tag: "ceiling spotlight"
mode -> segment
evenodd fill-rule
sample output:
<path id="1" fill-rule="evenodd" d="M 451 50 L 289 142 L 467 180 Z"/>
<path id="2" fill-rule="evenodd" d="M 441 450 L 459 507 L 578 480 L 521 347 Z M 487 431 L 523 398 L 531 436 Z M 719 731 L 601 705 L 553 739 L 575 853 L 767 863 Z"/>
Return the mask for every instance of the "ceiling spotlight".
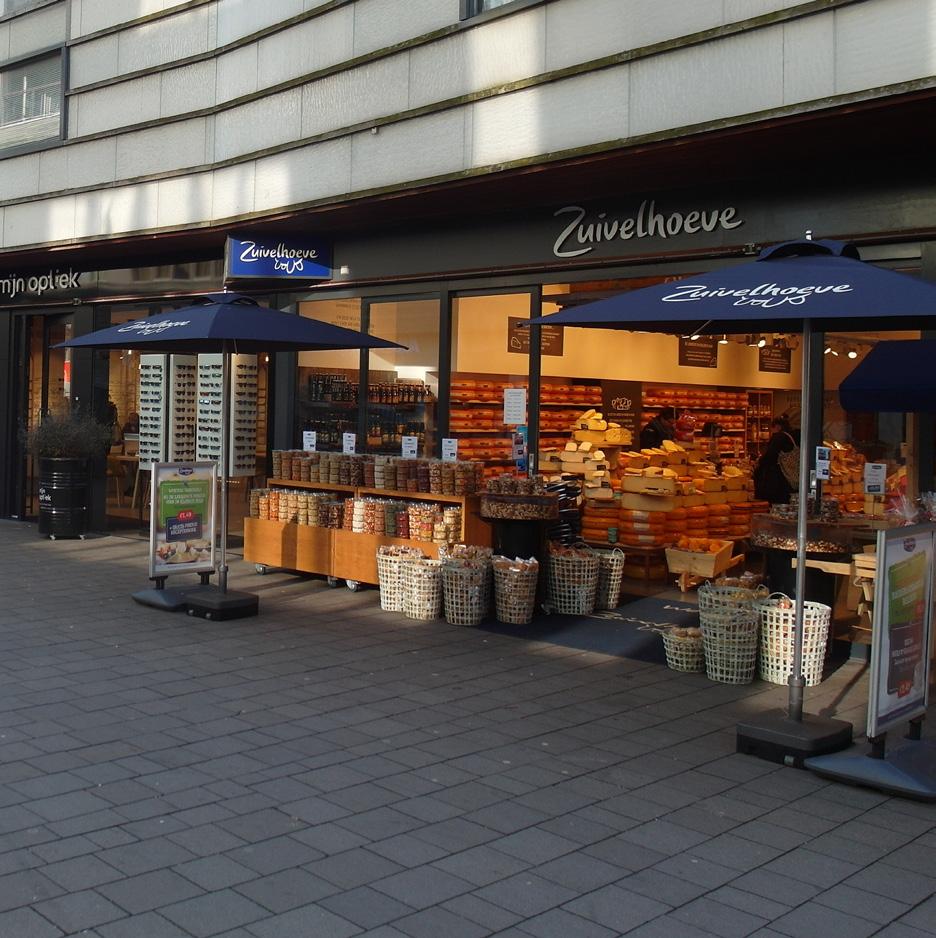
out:
<path id="1" fill-rule="evenodd" d="M 693 334 L 689 337 L 691 341 L 696 341 L 700 338 L 700 334 Z"/>
<path id="2" fill-rule="evenodd" d="M 746 340 L 746 344 L 750 347 L 758 347 L 757 337 L 752 334 L 748 334 Z"/>
<path id="3" fill-rule="evenodd" d="M 767 340 L 765 336 L 761 335 L 757 342 L 757 348 L 764 348 L 767 344 Z"/>
<path id="4" fill-rule="evenodd" d="M 847 357 L 850 359 L 856 359 L 858 356 L 858 351 L 854 348 L 850 348 L 847 353 Z"/>
<path id="5" fill-rule="evenodd" d="M 719 340 L 718 339 L 718 344 L 724 345 L 729 343 L 728 339 L 727 334 L 723 334 Z"/>
<path id="6" fill-rule="evenodd" d="M 838 352 L 830 346 L 826 346 L 824 352 L 825 356 L 830 354 L 838 358 Z"/>

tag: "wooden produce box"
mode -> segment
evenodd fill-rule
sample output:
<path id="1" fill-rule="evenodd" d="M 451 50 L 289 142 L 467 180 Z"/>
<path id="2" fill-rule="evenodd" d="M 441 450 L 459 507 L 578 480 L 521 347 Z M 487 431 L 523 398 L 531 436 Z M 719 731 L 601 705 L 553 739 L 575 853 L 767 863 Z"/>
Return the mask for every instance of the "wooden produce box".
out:
<path id="1" fill-rule="evenodd" d="M 665 552 L 669 573 L 682 573 L 704 577 L 713 577 L 726 570 L 730 565 L 733 546 L 732 542 L 726 541 L 717 553 L 708 552 L 704 553 L 694 552 L 673 548 L 667 548 Z"/>

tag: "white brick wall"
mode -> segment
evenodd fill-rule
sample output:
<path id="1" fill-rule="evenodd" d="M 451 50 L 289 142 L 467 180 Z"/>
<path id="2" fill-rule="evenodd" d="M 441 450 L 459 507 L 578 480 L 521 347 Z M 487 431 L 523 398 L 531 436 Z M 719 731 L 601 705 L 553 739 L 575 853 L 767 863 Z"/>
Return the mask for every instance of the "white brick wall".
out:
<path id="1" fill-rule="evenodd" d="M 867 0 L 688 44 L 680 38 L 762 15 L 795 10 L 802 0 L 556 0 L 458 27 L 458 0 L 355 0 L 305 19 L 326 0 L 218 0 L 179 10 L 181 0 L 63 0 L 54 5 L 0 24 L 0 60 L 64 40 L 67 8 L 71 6 L 71 93 L 66 145 L 39 153 L 0 159 L 0 250 L 38 243 L 222 222 L 226 219 L 279 212 L 305 204 L 489 168 L 590 145 L 612 145 L 638 135 L 667 135 L 704 122 L 756 119 L 759 114 L 895 83 L 932 78 L 936 72 L 936 0 Z M 598 70 L 556 77 L 550 73 L 658 43 L 672 43 L 672 48 Z M 428 41 L 421 37 L 447 27 L 451 34 Z M 552 77 L 515 90 L 510 83 Z M 292 16 L 301 19 L 280 31 L 275 27 Z M 365 61 L 341 69 L 357 55 Z"/>

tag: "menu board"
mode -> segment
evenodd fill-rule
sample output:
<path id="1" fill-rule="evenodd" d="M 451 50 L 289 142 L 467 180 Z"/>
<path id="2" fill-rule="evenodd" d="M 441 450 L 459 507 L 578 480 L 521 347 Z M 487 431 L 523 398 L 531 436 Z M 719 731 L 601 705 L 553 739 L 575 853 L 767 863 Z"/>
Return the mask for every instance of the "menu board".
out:
<path id="1" fill-rule="evenodd" d="M 605 380 L 601 382 L 602 392 L 602 413 L 607 421 L 619 424 L 623 428 L 631 431 L 635 446 L 639 437 L 642 402 L 642 383 L 635 381 L 623 381 Z"/>
<path id="2" fill-rule="evenodd" d="M 153 467 L 153 476 L 151 493 L 150 550 L 150 577 L 155 578 L 174 574 L 213 571 L 215 566 L 215 515 L 216 465 L 212 463 L 155 463 Z"/>
<path id="3" fill-rule="evenodd" d="M 507 352 L 528 354 L 530 349 L 530 339 L 531 331 L 530 327 L 522 325 L 529 320 L 518 317 L 508 317 L 507 344 Z M 562 356 L 564 344 L 564 327 L 555 325 L 541 325 L 540 330 L 540 346 L 542 355 L 553 356 Z"/>
<path id="4" fill-rule="evenodd" d="M 867 736 L 876 737 L 898 724 L 925 713 L 928 700 L 933 591 L 935 525 L 924 524 L 878 532 L 871 661 Z"/>
<path id="5" fill-rule="evenodd" d="M 758 349 L 758 369 L 761 372 L 790 374 L 792 365 L 791 348 L 781 348 L 770 346 L 765 346 Z"/>
<path id="6" fill-rule="evenodd" d="M 718 368 L 718 341 L 716 336 L 700 336 L 694 340 L 688 336 L 680 336 L 678 340 L 678 365 L 685 366 L 711 368 Z"/>

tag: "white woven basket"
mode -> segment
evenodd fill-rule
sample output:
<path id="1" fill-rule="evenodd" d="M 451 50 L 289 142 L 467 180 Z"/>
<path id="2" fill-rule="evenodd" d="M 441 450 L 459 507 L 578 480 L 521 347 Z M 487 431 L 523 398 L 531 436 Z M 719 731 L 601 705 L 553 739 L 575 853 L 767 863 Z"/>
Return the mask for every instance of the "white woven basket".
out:
<path id="1" fill-rule="evenodd" d="M 471 562 L 449 559 L 442 564 L 442 578 L 445 614 L 446 621 L 453 625 L 470 626 L 477 626 L 489 612 L 492 588 L 492 570 L 490 561 L 484 562 L 475 561 Z"/>
<path id="2" fill-rule="evenodd" d="M 667 629 L 662 631 L 662 635 L 667 665 L 672 670 L 683 672 L 700 672 L 705 670 L 705 660 L 703 646 L 703 640 L 701 636 L 681 636 L 675 635 L 673 630 Z"/>
<path id="3" fill-rule="evenodd" d="M 442 593 L 441 564 L 438 560 L 420 559 L 408 559 L 403 564 L 403 585 L 404 591 L 402 611 L 409 618 L 421 620 L 432 620 L 440 617 L 442 609 Z"/>
<path id="4" fill-rule="evenodd" d="M 548 601 L 553 611 L 560 614 L 587 615 L 594 611 L 598 580 L 599 560 L 594 553 L 581 551 L 575 555 L 551 554 L 549 558 Z"/>
<path id="5" fill-rule="evenodd" d="M 756 604 L 760 619 L 761 638 L 759 660 L 759 676 L 766 681 L 778 684 L 786 684 L 792 671 L 793 661 L 793 646 L 795 634 L 795 605 L 792 599 L 784 594 L 771 594 L 768 598 Z M 806 686 L 821 684 L 831 615 L 829 605 L 806 601 L 804 606 L 802 667 Z"/>
<path id="6" fill-rule="evenodd" d="M 748 684 L 754 679 L 757 661 L 759 614 L 754 607 L 752 591 L 735 587 L 718 587 L 706 582 L 699 589 L 699 608 L 707 677 L 713 681 L 729 684 Z"/>
<path id="7" fill-rule="evenodd" d="M 625 553 L 618 548 L 608 551 L 596 551 L 598 558 L 598 577 L 595 602 L 595 610 L 608 610 L 615 609 L 619 605 L 625 559 Z"/>
<path id="8" fill-rule="evenodd" d="M 412 558 L 422 556 L 422 552 L 417 549 L 393 546 L 387 547 L 382 545 L 377 552 L 377 560 L 378 582 L 380 597 L 380 605 L 383 610 L 400 612 L 403 608 L 403 576 L 402 565 L 404 561 Z"/>
<path id="9" fill-rule="evenodd" d="M 526 562 L 521 565 L 514 564 L 505 558 L 497 557 L 494 566 L 494 590 L 496 617 L 498 621 L 509 624 L 525 625 L 530 623 L 534 615 L 540 566 L 534 562 Z"/>

